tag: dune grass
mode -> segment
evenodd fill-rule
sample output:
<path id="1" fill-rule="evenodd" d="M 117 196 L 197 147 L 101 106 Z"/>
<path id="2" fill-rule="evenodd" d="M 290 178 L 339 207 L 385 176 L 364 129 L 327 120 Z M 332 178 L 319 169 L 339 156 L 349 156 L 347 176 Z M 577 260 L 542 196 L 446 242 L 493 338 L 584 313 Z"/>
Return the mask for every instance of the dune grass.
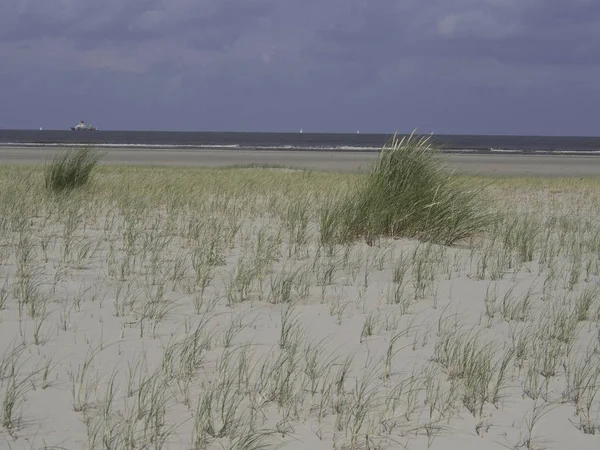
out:
<path id="1" fill-rule="evenodd" d="M 230 169 L 172 168 L 98 165 L 91 185 L 64 195 L 46 195 L 44 168 L 0 165 L 0 447 L 24 450 L 34 448 L 191 448 L 200 449 L 285 448 L 344 449 L 451 448 L 535 448 L 547 441 L 555 448 L 597 448 L 600 431 L 600 296 L 600 182 L 591 179 L 549 180 L 532 186 L 514 179 L 455 178 L 457 185 L 486 185 L 484 201 L 498 219 L 476 239 L 451 247 L 410 240 L 380 239 L 371 246 L 351 241 L 329 246 L 323 232 L 338 224 L 335 207 L 368 187 L 372 174 L 340 174 L 258 168 Z"/>
<path id="2" fill-rule="evenodd" d="M 444 244 L 451 244 L 458 240 L 471 236 L 481 231 L 490 223 L 492 216 L 486 213 L 485 205 L 477 191 L 446 170 L 438 157 L 429 137 L 417 137 L 413 135 L 399 139 L 396 135 L 383 149 L 369 176 L 344 200 L 336 214 L 340 219 L 340 233 L 346 238 L 386 236 L 397 237 L 407 237 Z"/>
<path id="3" fill-rule="evenodd" d="M 45 168 L 45 185 L 48 190 L 52 192 L 59 193 L 66 192 L 86 185 L 89 181 L 92 171 L 99 161 L 102 155 L 91 147 L 87 146 L 74 150 L 70 149 L 54 157 L 52 161 Z"/>

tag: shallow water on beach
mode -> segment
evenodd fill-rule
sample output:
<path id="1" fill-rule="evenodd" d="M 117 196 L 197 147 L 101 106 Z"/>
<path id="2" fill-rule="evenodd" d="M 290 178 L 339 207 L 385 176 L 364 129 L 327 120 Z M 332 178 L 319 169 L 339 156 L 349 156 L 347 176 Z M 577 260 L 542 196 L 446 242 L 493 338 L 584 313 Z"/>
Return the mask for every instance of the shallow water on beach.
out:
<path id="1" fill-rule="evenodd" d="M 378 151 L 392 136 L 386 134 L 336 133 L 258 133 L 236 132 L 174 132 L 152 131 L 101 131 L 39 130 L 0 130 L 0 145 L 62 146 L 88 144 L 107 147 L 116 146 L 120 147 L 129 146 L 133 147 L 184 148 L 266 149 L 350 151 Z M 449 151 L 485 153 L 540 153 L 563 154 L 578 153 L 600 155 L 600 137 L 503 136 L 483 135 L 433 135 L 433 141 L 439 148 Z"/>

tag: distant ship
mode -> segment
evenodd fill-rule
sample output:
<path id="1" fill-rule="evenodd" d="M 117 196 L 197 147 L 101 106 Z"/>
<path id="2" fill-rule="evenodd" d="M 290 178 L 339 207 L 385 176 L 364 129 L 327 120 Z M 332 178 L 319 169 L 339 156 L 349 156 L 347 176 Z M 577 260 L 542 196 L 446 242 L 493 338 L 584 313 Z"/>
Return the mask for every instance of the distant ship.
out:
<path id="1" fill-rule="evenodd" d="M 80 123 L 73 127 L 71 127 L 71 130 L 76 131 L 97 131 L 97 128 L 92 126 L 91 124 L 85 124 L 84 121 L 80 121 Z"/>

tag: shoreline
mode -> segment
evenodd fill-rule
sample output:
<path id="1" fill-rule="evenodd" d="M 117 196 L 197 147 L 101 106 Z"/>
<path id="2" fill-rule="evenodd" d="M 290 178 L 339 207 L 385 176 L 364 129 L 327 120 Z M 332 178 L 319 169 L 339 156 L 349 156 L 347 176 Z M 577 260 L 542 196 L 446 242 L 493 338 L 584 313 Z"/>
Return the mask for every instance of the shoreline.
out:
<path id="1" fill-rule="evenodd" d="M 20 143 L 5 142 L 0 144 L 0 149 L 32 149 L 78 148 L 87 145 L 100 149 L 172 151 L 201 151 L 205 150 L 218 151 L 259 151 L 280 152 L 284 151 L 295 152 L 376 153 L 381 152 L 381 147 L 361 146 L 312 146 L 290 145 L 250 145 L 186 144 L 132 144 L 112 143 L 74 142 Z M 541 155 L 548 156 L 562 156 L 566 155 L 600 157 L 600 150 L 585 150 L 529 149 L 476 147 L 472 148 L 452 147 L 435 147 L 440 154 L 459 154 L 498 155 L 509 154 L 529 156 Z"/>
<path id="2" fill-rule="evenodd" d="M 232 149 L 196 148 L 177 149 L 128 147 L 105 147 L 100 150 L 104 155 L 101 163 L 113 165 L 172 166 L 218 168 L 237 166 L 273 166 L 329 172 L 367 172 L 379 154 L 375 151 L 305 150 L 292 149 L 278 150 L 251 150 L 239 148 Z M 555 155 L 511 153 L 507 152 L 487 153 L 453 153 L 444 151 L 440 153 L 448 168 L 461 175 L 482 176 L 573 177 L 600 177 L 600 161 L 597 156 L 568 154 Z M 43 164 L 66 146 L 0 146 L 0 164 Z"/>

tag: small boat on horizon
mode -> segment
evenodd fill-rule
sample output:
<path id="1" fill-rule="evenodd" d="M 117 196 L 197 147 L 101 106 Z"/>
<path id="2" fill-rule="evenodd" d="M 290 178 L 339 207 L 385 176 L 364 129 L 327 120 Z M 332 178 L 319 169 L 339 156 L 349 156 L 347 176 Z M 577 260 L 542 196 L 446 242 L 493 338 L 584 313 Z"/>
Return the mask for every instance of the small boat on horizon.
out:
<path id="1" fill-rule="evenodd" d="M 85 124 L 85 122 L 84 121 L 80 121 L 80 123 L 70 129 L 73 131 L 97 131 L 97 128 L 92 126 L 91 124 Z"/>

